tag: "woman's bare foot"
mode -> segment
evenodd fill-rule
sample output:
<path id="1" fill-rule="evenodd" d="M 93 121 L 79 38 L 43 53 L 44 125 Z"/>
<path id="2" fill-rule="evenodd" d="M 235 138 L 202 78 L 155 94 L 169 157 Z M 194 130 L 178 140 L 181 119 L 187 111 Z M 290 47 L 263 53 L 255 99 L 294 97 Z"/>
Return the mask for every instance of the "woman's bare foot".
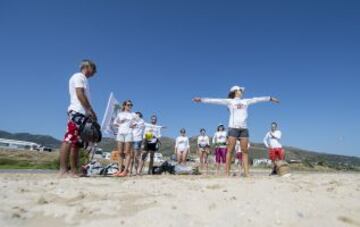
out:
<path id="1" fill-rule="evenodd" d="M 120 177 L 122 172 L 119 171 L 114 174 L 113 175 L 113 176 L 118 177 Z"/>
<path id="2" fill-rule="evenodd" d="M 125 177 L 128 176 L 129 172 L 128 174 L 128 171 L 125 170 L 117 176 L 121 177 Z"/>

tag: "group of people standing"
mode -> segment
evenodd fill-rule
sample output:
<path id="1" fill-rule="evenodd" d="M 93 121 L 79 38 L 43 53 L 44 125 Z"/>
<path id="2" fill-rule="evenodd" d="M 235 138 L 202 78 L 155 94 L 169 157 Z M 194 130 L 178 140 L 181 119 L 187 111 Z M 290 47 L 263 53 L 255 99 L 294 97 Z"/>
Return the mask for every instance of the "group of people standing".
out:
<path id="1" fill-rule="evenodd" d="M 135 168 L 135 174 L 141 174 L 143 169 L 145 160 L 150 152 L 149 174 L 151 174 L 155 152 L 158 151 L 161 137 L 161 131 L 164 127 L 157 124 L 157 116 L 152 114 L 150 123 L 146 123 L 141 112 L 132 112 L 133 104 L 131 100 L 127 100 L 122 103 L 121 110 L 117 115 L 113 123 L 118 129 L 116 137 L 119 162 L 119 170 L 114 176 L 123 177 L 128 176 Z M 228 97 L 224 99 L 204 98 L 197 97 L 192 100 L 196 103 L 203 103 L 223 105 L 227 107 L 230 113 L 228 128 L 227 132 L 224 125 L 219 125 L 212 141 L 215 146 L 215 157 L 217 165 L 217 169 L 219 172 L 221 164 L 225 164 L 225 174 L 230 175 L 233 152 L 236 146 L 238 151 L 241 150 L 241 162 L 243 166 L 244 176 L 249 176 L 249 160 L 248 156 L 249 142 L 249 131 L 247 127 L 248 109 L 249 106 L 260 102 L 265 102 L 280 103 L 275 97 L 262 97 L 247 99 L 242 98 L 245 91 L 245 87 L 233 86 L 230 90 Z M 70 104 L 68 108 L 68 117 L 67 128 L 61 148 L 60 155 L 60 175 L 70 174 L 78 177 L 79 149 L 82 145 L 80 134 L 81 126 L 87 117 L 97 121 L 97 116 L 91 105 L 88 79 L 95 75 L 96 71 L 96 66 L 94 62 L 90 60 L 83 60 L 80 65 L 80 72 L 76 73 L 70 78 L 69 83 Z M 277 124 L 274 123 L 271 130 L 264 139 L 264 143 L 270 150 L 270 159 L 284 159 L 284 152 L 279 141 L 281 137 L 281 132 L 277 130 Z M 197 143 L 200 160 L 201 169 L 208 168 L 208 164 L 207 160 L 210 153 L 210 139 L 206 134 L 206 130 L 201 128 Z M 180 136 L 176 139 L 175 150 L 177 160 L 179 164 L 185 164 L 187 155 L 190 151 L 190 143 L 189 139 L 186 135 L 185 129 L 181 129 Z M 70 172 L 68 166 L 68 160 L 70 157 Z"/>
<path id="2" fill-rule="evenodd" d="M 209 169 L 209 165 L 208 158 L 211 153 L 211 147 L 214 148 L 213 154 L 216 165 L 216 174 L 219 175 L 222 166 L 227 164 L 226 163 L 228 153 L 233 152 L 231 159 L 232 163 L 235 159 L 235 164 L 239 165 L 239 171 L 242 172 L 243 162 L 243 153 L 241 149 L 241 145 L 240 138 L 237 140 L 234 151 L 228 151 L 228 134 L 224 125 L 218 125 L 215 133 L 211 140 L 204 128 L 200 130 L 200 134 L 197 138 L 197 147 L 200 163 L 200 169 L 208 173 Z M 266 135 L 263 140 L 264 145 L 268 148 L 268 155 L 273 165 L 272 171 L 270 175 L 276 174 L 275 165 L 274 165 L 276 160 L 285 160 L 285 152 L 280 142 L 282 134 L 278 127 L 276 122 L 272 122 L 270 131 Z M 190 144 L 189 139 L 186 135 L 185 129 L 180 129 L 180 135 L 176 138 L 175 153 L 179 164 L 184 164 L 186 161 L 187 155 L 190 151 Z M 250 149 L 250 142 L 248 142 L 247 148 Z"/>
<path id="3" fill-rule="evenodd" d="M 193 98 L 194 103 L 199 103 L 214 104 L 226 106 L 230 114 L 229 118 L 228 129 L 225 144 L 223 139 L 219 141 L 221 142 L 217 146 L 216 153 L 219 161 L 225 158 L 225 174 L 230 176 L 230 172 L 232 160 L 232 156 L 237 143 L 240 143 L 240 147 L 242 154 L 243 175 L 246 177 L 249 176 L 249 130 L 247 126 L 248 112 L 248 107 L 251 105 L 262 102 L 266 102 L 279 103 L 279 100 L 277 98 L 268 96 L 266 97 L 259 97 L 247 99 L 243 98 L 245 91 L 244 87 L 237 86 L 233 86 L 230 90 L 227 98 L 205 98 L 197 97 Z"/>
<path id="4" fill-rule="evenodd" d="M 116 137 L 119 162 L 119 171 L 113 175 L 120 177 L 124 177 L 132 173 L 135 167 L 135 175 L 141 175 L 146 158 L 150 153 L 150 160 L 148 173 L 151 174 L 151 170 L 153 166 L 154 156 L 159 147 L 161 135 L 161 129 L 166 127 L 157 125 L 157 115 L 151 115 L 151 123 L 147 123 L 143 120 L 143 116 L 141 112 L 132 112 L 133 104 L 131 100 L 127 100 L 122 103 L 121 111 L 117 115 L 113 123 L 118 129 Z"/>

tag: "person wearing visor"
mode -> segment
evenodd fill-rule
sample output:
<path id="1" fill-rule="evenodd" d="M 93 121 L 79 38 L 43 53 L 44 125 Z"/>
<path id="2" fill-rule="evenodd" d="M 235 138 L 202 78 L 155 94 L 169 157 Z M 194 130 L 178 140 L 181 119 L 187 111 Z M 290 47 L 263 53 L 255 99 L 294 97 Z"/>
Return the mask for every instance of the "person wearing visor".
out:
<path id="1" fill-rule="evenodd" d="M 221 174 L 220 173 L 220 169 L 222 164 L 223 166 L 226 162 L 227 148 L 227 133 L 223 124 L 221 124 L 217 127 L 217 131 L 214 135 L 213 139 L 213 143 L 215 146 L 215 158 L 217 170 L 217 175 Z"/>
<path id="2" fill-rule="evenodd" d="M 177 158 L 178 164 L 186 164 L 187 155 L 190 151 L 190 144 L 189 139 L 186 135 L 186 131 L 185 129 L 181 129 L 180 132 L 180 137 L 179 135 L 176 139 L 175 149 L 175 153 Z"/>
<path id="3" fill-rule="evenodd" d="M 248 106 L 261 102 L 266 102 L 279 103 L 278 99 L 269 96 L 265 97 L 260 97 L 252 98 L 248 99 L 242 98 L 245 91 L 244 87 L 237 86 L 233 86 L 230 90 L 227 98 L 223 99 L 219 98 L 206 98 L 196 97 L 192 100 L 197 103 L 205 103 L 222 105 L 227 106 L 230 113 L 229 121 L 228 126 L 228 143 L 227 145 L 228 151 L 226 159 L 226 173 L 229 177 L 230 172 L 232 156 L 236 143 L 237 139 L 240 139 L 240 143 L 241 149 L 243 153 L 243 161 L 244 175 L 246 178 L 249 174 L 248 147 L 247 149 L 249 138 L 249 131 L 247 126 L 248 112 Z"/>
<path id="4" fill-rule="evenodd" d="M 203 170 L 205 165 L 206 168 L 206 172 L 208 173 L 208 156 L 210 152 L 210 140 L 206 133 L 206 131 L 205 129 L 201 129 L 200 132 L 200 134 L 197 139 L 197 145 L 200 161 L 200 169 Z"/>

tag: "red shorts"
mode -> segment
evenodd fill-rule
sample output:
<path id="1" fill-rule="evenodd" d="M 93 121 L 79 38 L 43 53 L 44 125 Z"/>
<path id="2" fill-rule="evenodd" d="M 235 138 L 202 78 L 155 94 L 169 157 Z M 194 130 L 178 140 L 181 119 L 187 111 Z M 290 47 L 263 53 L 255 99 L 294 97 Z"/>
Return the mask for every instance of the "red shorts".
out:
<path id="1" fill-rule="evenodd" d="M 240 160 L 241 162 L 242 160 L 242 152 L 236 152 L 236 159 Z"/>
<path id="2" fill-rule="evenodd" d="M 283 148 L 272 148 L 274 149 L 269 149 L 269 159 L 273 161 L 278 160 L 284 160 L 285 158 L 285 152 Z"/>
<path id="3" fill-rule="evenodd" d="M 81 124 L 85 118 L 85 116 L 81 114 L 74 112 L 70 112 L 69 111 L 68 116 L 67 130 L 64 136 L 64 142 L 69 143 L 73 145 L 81 146 L 82 141 L 81 140 L 79 130 Z"/>

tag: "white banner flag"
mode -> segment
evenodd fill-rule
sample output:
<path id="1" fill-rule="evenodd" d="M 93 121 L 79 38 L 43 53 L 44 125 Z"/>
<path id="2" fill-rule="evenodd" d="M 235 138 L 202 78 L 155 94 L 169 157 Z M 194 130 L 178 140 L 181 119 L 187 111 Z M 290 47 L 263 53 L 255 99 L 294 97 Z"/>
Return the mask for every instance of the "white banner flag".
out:
<path id="1" fill-rule="evenodd" d="M 119 103 L 118 102 L 114 96 L 114 95 L 115 94 L 111 93 L 109 98 L 105 113 L 103 119 L 101 127 L 102 128 L 102 132 L 105 137 L 110 137 L 114 138 L 117 133 L 117 129 L 113 124 L 114 121 L 120 109 Z"/>

